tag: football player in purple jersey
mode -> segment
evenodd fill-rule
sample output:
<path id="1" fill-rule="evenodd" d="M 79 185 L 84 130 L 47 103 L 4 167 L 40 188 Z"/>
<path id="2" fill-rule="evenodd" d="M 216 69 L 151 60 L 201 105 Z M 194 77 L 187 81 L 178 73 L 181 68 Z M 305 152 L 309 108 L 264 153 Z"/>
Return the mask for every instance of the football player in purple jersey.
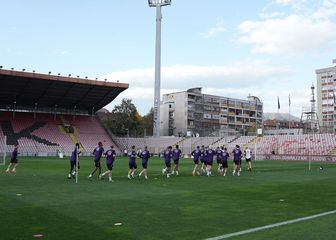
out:
<path id="1" fill-rule="evenodd" d="M 129 164 L 128 179 L 134 178 L 134 173 L 136 172 L 137 168 L 136 160 L 137 154 L 135 148 L 135 146 L 133 145 L 130 152 L 128 153 L 129 159 Z"/>
<path id="2" fill-rule="evenodd" d="M 236 145 L 236 146 L 232 153 L 233 153 L 233 159 L 234 165 L 233 176 L 238 175 L 236 176 L 240 176 L 240 168 L 242 153 L 240 149 L 239 145 Z"/>
<path id="3" fill-rule="evenodd" d="M 180 149 L 179 150 L 179 145 L 176 145 L 176 148 L 173 150 L 172 155 L 174 163 L 174 168 L 172 172 L 172 175 L 177 174 L 175 175 L 179 175 L 178 171 L 179 161 L 181 157 L 182 153 Z"/>
<path id="4" fill-rule="evenodd" d="M 139 177 L 141 177 L 143 174 L 146 180 L 148 179 L 147 172 L 148 161 L 150 157 L 150 151 L 149 153 L 148 148 L 146 145 L 144 149 L 140 154 L 140 158 L 142 159 L 142 164 L 143 170 L 139 173 Z"/>
<path id="5" fill-rule="evenodd" d="M 172 146 L 168 146 L 164 153 L 164 158 L 166 167 L 163 170 L 162 168 L 162 172 L 163 176 L 165 173 L 168 179 L 170 176 L 171 161 L 172 153 Z"/>
<path id="6" fill-rule="evenodd" d="M 109 182 L 113 182 L 112 178 L 112 174 L 113 164 L 115 160 L 116 154 L 115 150 L 113 145 L 111 145 L 109 150 L 107 150 L 104 154 L 106 158 L 106 163 L 107 171 L 103 172 L 100 177 L 101 179 L 107 174 L 109 178 Z"/>
<path id="7" fill-rule="evenodd" d="M 68 179 L 75 178 L 76 171 L 75 167 L 76 168 L 77 161 L 78 159 L 78 155 L 82 152 L 79 149 L 79 143 L 77 143 L 76 142 L 75 147 L 71 155 L 70 160 L 70 171 L 68 175 Z M 80 168 L 79 161 L 78 162 L 78 169 Z"/>
<path id="8" fill-rule="evenodd" d="M 194 164 L 194 168 L 192 172 L 192 175 L 195 176 L 196 171 L 199 176 L 200 174 L 199 170 L 198 172 L 198 167 L 201 154 L 200 148 L 198 145 L 195 150 L 193 150 L 191 154 L 193 157 Z"/>
<path id="9" fill-rule="evenodd" d="M 10 163 L 8 166 L 7 170 L 6 168 L 6 173 L 16 173 L 16 168 L 18 165 L 18 160 L 17 158 L 19 153 L 18 150 L 19 145 L 16 145 L 12 153 Z M 13 166 L 12 170 L 9 169 Z"/>

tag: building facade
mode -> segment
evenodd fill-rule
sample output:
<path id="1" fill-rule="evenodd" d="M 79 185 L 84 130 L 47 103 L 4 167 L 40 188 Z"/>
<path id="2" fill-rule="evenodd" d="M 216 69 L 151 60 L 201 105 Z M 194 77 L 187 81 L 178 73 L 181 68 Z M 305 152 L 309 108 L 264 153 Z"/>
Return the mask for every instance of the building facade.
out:
<path id="1" fill-rule="evenodd" d="M 241 135 L 247 135 L 249 132 L 255 134 L 257 128 L 262 128 L 263 109 L 263 105 L 259 98 L 250 95 L 247 100 L 237 99 L 213 95 L 203 94 L 201 88 L 193 88 L 186 91 L 171 93 L 163 95 L 163 99 L 160 105 L 161 115 L 161 135 L 176 136 L 208 136 L 221 134 L 232 135 L 240 134 Z"/>
<path id="2" fill-rule="evenodd" d="M 336 66 L 332 67 L 326 68 L 316 70 L 317 84 L 317 113 L 320 127 L 322 132 L 335 133 L 336 131 L 336 96 L 335 98 L 336 92 Z M 335 59 L 334 62 L 335 64 Z"/>

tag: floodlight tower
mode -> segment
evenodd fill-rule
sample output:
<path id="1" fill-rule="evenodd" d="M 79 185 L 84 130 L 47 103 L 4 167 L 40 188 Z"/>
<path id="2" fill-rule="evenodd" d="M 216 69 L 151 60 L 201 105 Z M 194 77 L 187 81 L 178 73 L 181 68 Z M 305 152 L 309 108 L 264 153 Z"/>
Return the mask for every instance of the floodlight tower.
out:
<path id="1" fill-rule="evenodd" d="M 156 7 L 156 36 L 155 59 L 155 76 L 154 99 L 154 105 L 153 128 L 153 136 L 156 137 L 160 137 L 160 98 L 161 66 L 161 22 L 162 18 L 161 9 L 162 6 L 170 5 L 171 4 L 171 0 L 148 0 L 149 7 Z"/>

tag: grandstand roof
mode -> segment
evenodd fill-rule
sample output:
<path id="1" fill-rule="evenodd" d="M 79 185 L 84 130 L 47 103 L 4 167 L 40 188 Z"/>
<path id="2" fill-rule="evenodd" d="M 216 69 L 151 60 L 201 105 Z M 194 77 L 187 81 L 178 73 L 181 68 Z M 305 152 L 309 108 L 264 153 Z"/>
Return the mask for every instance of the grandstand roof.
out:
<path id="1" fill-rule="evenodd" d="M 59 76 L 29 72 L 9 70 L 0 69 L 0 101 L 1 107 L 11 108 L 14 104 L 18 107 L 34 107 L 36 102 L 39 109 L 40 108 L 56 108 L 85 110 L 91 113 L 92 110 L 97 111 L 112 101 L 123 91 L 129 87 L 129 85 L 124 83 L 92 80 L 88 79 L 76 78 L 68 76 Z"/>

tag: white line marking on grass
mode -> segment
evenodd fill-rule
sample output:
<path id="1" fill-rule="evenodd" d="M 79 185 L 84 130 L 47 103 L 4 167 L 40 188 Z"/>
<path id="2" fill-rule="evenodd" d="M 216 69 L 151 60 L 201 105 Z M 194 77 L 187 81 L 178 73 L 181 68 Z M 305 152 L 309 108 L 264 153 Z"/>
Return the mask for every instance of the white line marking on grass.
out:
<path id="1" fill-rule="evenodd" d="M 263 226 L 249 229 L 233 233 L 226 234 L 219 236 L 205 239 L 208 240 L 217 240 L 226 239 L 232 237 L 243 235 L 260 231 L 273 228 L 278 227 L 285 225 L 291 224 L 299 222 L 313 219 L 321 217 L 328 215 L 334 214 L 336 213 L 336 210 L 331 211 L 309 216 L 300 218 L 286 221 L 268 225 Z"/>

